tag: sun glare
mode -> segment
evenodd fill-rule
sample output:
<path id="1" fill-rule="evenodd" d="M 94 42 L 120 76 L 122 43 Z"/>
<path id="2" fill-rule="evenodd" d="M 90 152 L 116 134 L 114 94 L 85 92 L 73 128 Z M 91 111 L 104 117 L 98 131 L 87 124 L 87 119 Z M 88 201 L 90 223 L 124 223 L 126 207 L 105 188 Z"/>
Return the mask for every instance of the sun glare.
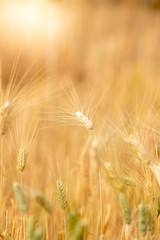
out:
<path id="1" fill-rule="evenodd" d="M 10 3 L 5 6 L 5 12 L 6 20 L 7 20 L 13 24 L 21 28 L 30 30 L 33 29 L 38 25 L 39 25 L 42 19 L 42 9 L 43 9 L 41 5 L 34 3 L 30 3 L 21 2 L 23 3 L 15 2 L 14 3 Z"/>
<path id="2" fill-rule="evenodd" d="M 7 26 L 7 30 L 16 32 L 15 33 L 15 34 L 24 33 L 36 35 L 44 34 L 51 35 L 55 34 L 55 35 L 59 32 L 60 28 L 61 18 L 61 9 L 59 6 L 45 2 L 38 1 L 24 2 L 12 1 L 14 2 L 9 2 L 4 4 L 3 9 L 3 22 L 5 29 Z"/>

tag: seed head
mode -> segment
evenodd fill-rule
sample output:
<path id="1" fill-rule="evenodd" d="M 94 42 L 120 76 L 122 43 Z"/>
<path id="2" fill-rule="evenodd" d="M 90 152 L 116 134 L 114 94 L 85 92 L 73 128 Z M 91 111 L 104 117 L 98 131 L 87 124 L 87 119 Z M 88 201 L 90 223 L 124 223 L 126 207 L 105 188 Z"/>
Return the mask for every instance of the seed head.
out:
<path id="1" fill-rule="evenodd" d="M 3 135 L 4 135 L 6 130 L 8 121 L 9 109 L 9 103 L 7 100 L 0 108 L 0 134 Z"/>
<path id="2" fill-rule="evenodd" d="M 26 162 L 28 155 L 25 151 L 24 148 L 21 147 L 18 152 L 17 165 L 17 169 L 22 172 L 24 170 L 26 163 Z"/>
<path id="3" fill-rule="evenodd" d="M 26 230 L 26 234 L 29 239 L 32 239 L 33 237 L 33 236 L 35 229 L 36 221 L 33 215 L 32 215 L 28 217 L 27 220 Z"/>
<path id="4" fill-rule="evenodd" d="M 77 112 L 76 113 L 76 117 L 79 122 L 86 128 L 89 130 L 93 130 L 93 125 L 92 121 L 88 119 L 88 117 L 83 114 L 83 113 L 79 111 Z"/>
<path id="5" fill-rule="evenodd" d="M 14 183 L 13 184 L 13 188 L 12 186 L 14 194 L 14 195 L 18 203 L 20 210 L 24 213 L 26 213 L 28 208 L 28 205 L 26 200 L 22 189 L 18 183 L 16 182 Z"/>
<path id="6" fill-rule="evenodd" d="M 129 186 L 135 187 L 136 185 L 135 181 L 131 178 L 127 176 L 119 176 L 120 180 L 124 183 Z"/>
<path id="7" fill-rule="evenodd" d="M 32 240 L 41 240 L 43 236 L 43 232 L 41 228 L 37 228 L 34 232 Z"/>
<path id="8" fill-rule="evenodd" d="M 128 204 L 127 201 L 125 194 L 121 192 L 120 194 L 119 192 L 119 202 L 122 213 L 124 220 L 125 224 L 130 224 L 131 220 L 131 212 Z"/>
<path id="9" fill-rule="evenodd" d="M 156 204 L 155 216 L 158 217 L 159 217 L 160 213 L 160 197 L 158 197 Z"/>
<path id="10" fill-rule="evenodd" d="M 71 240 L 81 240 L 83 239 L 84 229 L 84 224 L 82 224 L 82 222 L 79 218 L 78 213 L 75 211 L 71 211 L 68 216 L 68 224 L 69 236 Z"/>
<path id="11" fill-rule="evenodd" d="M 142 235 L 145 236 L 147 232 L 148 222 L 147 214 L 147 210 L 145 206 L 144 206 L 142 202 L 138 207 L 138 228 Z"/>
<path id="12" fill-rule="evenodd" d="M 57 186 L 57 195 L 58 201 L 60 205 L 61 208 L 64 209 L 67 207 L 67 200 L 63 184 L 61 180 L 57 180 L 56 184 Z"/>
<path id="13" fill-rule="evenodd" d="M 43 208 L 45 208 L 43 209 L 49 213 L 53 212 L 52 211 L 52 209 L 50 203 L 45 197 L 45 196 L 40 193 L 36 194 L 35 198 L 38 204 Z"/>

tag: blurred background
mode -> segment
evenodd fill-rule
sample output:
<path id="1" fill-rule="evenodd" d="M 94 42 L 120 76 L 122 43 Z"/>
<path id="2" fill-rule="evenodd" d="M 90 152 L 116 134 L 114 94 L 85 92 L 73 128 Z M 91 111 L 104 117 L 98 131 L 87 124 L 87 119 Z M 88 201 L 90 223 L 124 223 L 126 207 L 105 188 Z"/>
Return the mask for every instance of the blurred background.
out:
<path id="1" fill-rule="evenodd" d="M 121 79 L 133 82 L 136 87 L 141 88 L 141 78 L 149 82 L 158 81 L 158 77 L 160 57 L 159 45 L 160 39 L 160 0 L 93 0 L 56 0 L 49 1 L 45 0 L 19 1 L 13 1 L 6 0 L 1 2 L 0 11 L 0 48 L 3 61 L 3 77 L 6 82 L 9 77 L 9 74 L 15 60 L 19 55 L 19 64 L 20 74 L 27 70 L 31 64 L 35 64 L 31 71 L 39 72 L 39 69 L 60 78 L 65 76 L 79 82 L 84 81 L 92 82 L 93 81 L 109 81 L 118 83 Z"/>

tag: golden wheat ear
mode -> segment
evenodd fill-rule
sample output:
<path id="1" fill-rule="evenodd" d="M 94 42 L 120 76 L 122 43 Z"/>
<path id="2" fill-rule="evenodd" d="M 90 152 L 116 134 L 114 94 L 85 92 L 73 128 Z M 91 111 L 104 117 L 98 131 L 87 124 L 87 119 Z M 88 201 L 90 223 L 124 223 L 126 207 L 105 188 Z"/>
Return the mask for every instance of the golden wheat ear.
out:
<path id="1" fill-rule="evenodd" d="M 3 135 L 4 135 L 7 128 L 8 121 L 9 111 L 9 103 L 7 100 L 0 108 L 0 134 Z"/>
<path id="2" fill-rule="evenodd" d="M 57 188 L 57 197 L 59 204 L 62 209 L 65 209 L 67 206 L 67 200 L 64 187 L 63 184 L 61 180 L 57 180 L 56 184 Z"/>
<path id="3" fill-rule="evenodd" d="M 88 117 L 83 114 L 83 113 L 79 111 L 75 113 L 77 114 L 75 114 L 76 116 L 77 121 L 78 120 L 80 124 L 89 130 L 93 130 L 93 125 L 92 121 L 88 119 Z"/>
<path id="4" fill-rule="evenodd" d="M 18 152 L 17 161 L 17 169 L 21 172 L 24 170 L 28 156 L 29 155 L 25 152 L 24 148 L 20 147 Z"/>

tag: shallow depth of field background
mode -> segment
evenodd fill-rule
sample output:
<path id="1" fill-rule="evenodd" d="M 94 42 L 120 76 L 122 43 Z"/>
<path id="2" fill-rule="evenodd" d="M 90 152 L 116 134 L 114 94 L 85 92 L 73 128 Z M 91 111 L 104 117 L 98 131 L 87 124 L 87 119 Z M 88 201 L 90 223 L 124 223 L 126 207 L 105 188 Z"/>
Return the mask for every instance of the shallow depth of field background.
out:
<path id="1" fill-rule="evenodd" d="M 17 114 L 8 124 L 5 135 L 1 137 L 1 163 L 3 167 L 1 178 L 0 234 L 7 232 L 7 239 L 15 239 L 20 240 L 27 239 L 25 232 L 25 221 L 27 217 L 20 212 L 12 191 L 13 182 L 20 182 L 25 192 L 29 207 L 27 215 L 35 214 L 37 219 L 37 225 L 43 228 L 43 239 L 63 239 L 80 240 L 74 236 L 70 239 L 67 228 L 67 215 L 58 205 L 56 189 L 56 180 L 60 179 L 64 185 L 70 210 L 77 211 L 85 227 L 83 239 L 144 239 L 137 229 L 137 207 L 142 201 L 154 212 L 154 206 L 159 194 L 159 189 L 156 178 L 152 172 L 149 180 L 142 162 L 137 160 L 137 154 L 127 142 L 125 138 L 131 135 L 136 135 L 155 165 L 159 164 L 159 99 L 160 77 L 159 71 L 160 57 L 160 1 L 156 0 L 122 1 L 92 0 L 36 1 L 11 1 L 7 0 L 0 3 L 0 56 L 2 60 L 2 78 L 4 90 L 11 80 L 10 74 L 17 59 L 15 86 L 30 67 L 30 70 L 23 81 L 22 87 L 30 83 L 33 76 L 34 86 L 22 98 L 19 102 Z M 98 143 L 98 154 L 101 161 L 114 168 L 116 173 L 133 178 L 136 183 L 136 187 L 128 187 L 125 193 L 131 206 L 132 218 L 130 234 L 125 238 L 125 226 L 117 198 L 117 191 L 110 181 L 106 177 L 101 164 L 96 160 L 92 150 L 95 135 Z M 64 119 L 67 109 L 74 111 L 70 102 L 74 87 L 82 105 L 91 103 L 91 107 L 97 106 L 93 119 L 94 133 L 80 126 L 73 125 L 71 120 Z M 24 171 L 20 174 L 16 168 L 17 148 L 25 142 L 26 149 L 30 152 Z M 51 204 L 53 209 L 50 215 L 36 205 L 32 192 L 39 191 L 44 194 Z M 158 239 L 160 224 L 156 217 L 154 234 L 147 233 L 145 239 Z M 38 131 L 34 141 L 30 137 L 38 124 Z M 150 179 L 152 186 L 152 192 L 148 192 L 147 184 Z M 111 215 L 105 227 L 105 221 L 109 210 Z M 24 141 L 26 132 L 29 131 L 29 137 Z"/>

